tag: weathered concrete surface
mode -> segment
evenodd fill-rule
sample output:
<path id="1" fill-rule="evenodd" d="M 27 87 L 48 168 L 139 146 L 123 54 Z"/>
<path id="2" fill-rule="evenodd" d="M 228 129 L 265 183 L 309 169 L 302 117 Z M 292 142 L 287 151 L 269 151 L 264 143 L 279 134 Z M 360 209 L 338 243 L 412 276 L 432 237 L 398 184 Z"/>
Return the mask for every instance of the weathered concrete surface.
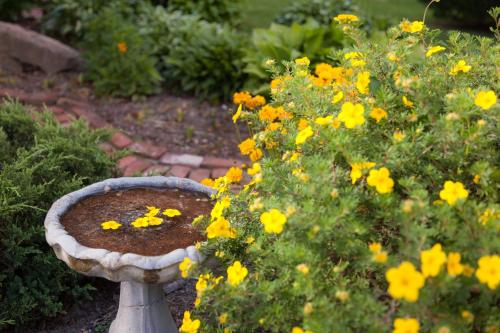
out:
<path id="1" fill-rule="evenodd" d="M 14 24 L 4 22 L 0 22 L 0 65 L 2 69 L 8 72 L 19 72 L 22 63 L 28 64 L 38 67 L 48 74 L 52 74 L 66 70 L 74 70 L 82 68 L 83 62 L 78 52 L 72 48 L 63 44 L 56 40 Z"/>

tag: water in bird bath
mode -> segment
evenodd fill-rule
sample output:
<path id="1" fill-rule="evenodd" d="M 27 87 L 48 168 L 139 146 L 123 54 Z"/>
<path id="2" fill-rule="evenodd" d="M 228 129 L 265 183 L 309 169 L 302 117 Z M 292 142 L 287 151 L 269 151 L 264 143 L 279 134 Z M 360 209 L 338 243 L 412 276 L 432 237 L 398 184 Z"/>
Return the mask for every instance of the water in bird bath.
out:
<path id="1" fill-rule="evenodd" d="M 80 201 L 73 206 L 63 215 L 61 222 L 67 232 L 81 244 L 90 248 L 99 248 L 122 253 L 133 253 L 148 256 L 162 255 L 179 248 L 184 248 L 204 239 L 203 235 L 191 224 L 196 217 L 209 214 L 214 203 L 205 194 L 177 189 L 168 189 L 134 188 L 120 191 L 111 191 L 104 194 L 88 197 Z M 157 224 L 161 219 L 161 224 L 144 227 L 135 227 L 132 223 L 149 212 L 153 207 L 160 209 L 155 215 Z M 115 221 L 121 225 L 118 229 L 103 229 L 102 222 Z M 168 209 L 178 210 L 182 215 L 170 217 L 163 212 Z"/>

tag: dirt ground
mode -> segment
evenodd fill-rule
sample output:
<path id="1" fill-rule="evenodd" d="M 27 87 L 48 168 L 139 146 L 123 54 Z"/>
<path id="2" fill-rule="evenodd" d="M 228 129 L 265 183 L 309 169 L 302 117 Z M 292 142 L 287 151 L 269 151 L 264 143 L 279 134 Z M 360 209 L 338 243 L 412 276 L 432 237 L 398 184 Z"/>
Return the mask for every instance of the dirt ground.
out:
<path id="1" fill-rule="evenodd" d="M 231 117 L 236 108 L 231 104 L 220 104 L 216 105 L 200 101 L 193 97 L 185 96 L 174 96 L 165 91 L 153 96 L 134 98 L 112 98 L 93 95 L 92 86 L 84 82 L 81 73 L 67 73 L 49 76 L 32 68 L 27 68 L 23 74 L 9 75 L 0 73 L 0 87 L 18 88 L 28 92 L 56 92 L 58 95 L 88 103 L 95 107 L 95 111 L 114 127 L 119 128 L 135 139 L 151 141 L 157 145 L 167 148 L 167 152 L 234 158 L 240 157 L 237 146 L 241 139 L 246 137 L 246 129 L 242 124 L 238 127 L 232 122 Z"/>

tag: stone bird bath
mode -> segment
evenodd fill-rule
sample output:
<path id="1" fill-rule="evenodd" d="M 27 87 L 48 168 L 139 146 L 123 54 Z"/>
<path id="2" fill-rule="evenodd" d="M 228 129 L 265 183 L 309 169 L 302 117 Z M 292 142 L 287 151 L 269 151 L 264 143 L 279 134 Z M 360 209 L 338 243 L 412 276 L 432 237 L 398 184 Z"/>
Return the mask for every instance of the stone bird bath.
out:
<path id="1" fill-rule="evenodd" d="M 49 210 L 44 223 L 46 239 L 58 258 L 66 263 L 71 269 L 88 276 L 102 277 L 115 282 L 120 282 L 120 297 L 118 313 L 110 328 L 109 333 L 171 333 L 178 332 L 165 299 L 162 285 L 176 280 L 180 275 L 178 265 L 186 256 L 194 262 L 202 262 L 202 257 L 192 244 L 182 246 L 165 253 L 147 255 L 132 253 L 141 251 L 119 252 L 103 248 L 83 246 L 62 223 L 64 215 L 74 207 L 88 199 L 97 200 L 105 194 L 120 191 L 126 192 L 135 189 L 145 189 L 157 191 L 179 191 L 179 193 L 195 193 L 207 198 L 212 194 L 213 190 L 188 179 L 154 176 L 156 177 L 129 177 L 110 179 L 91 185 L 66 195 L 57 200 Z M 141 228 L 137 235 L 146 237 L 148 231 Z M 128 229 L 129 235 L 133 228 L 125 222 L 121 228 Z M 104 233 L 112 233 L 117 230 L 100 230 Z M 128 240 L 124 238 L 122 245 L 127 245 Z M 95 233 L 100 233 L 94 225 Z"/>

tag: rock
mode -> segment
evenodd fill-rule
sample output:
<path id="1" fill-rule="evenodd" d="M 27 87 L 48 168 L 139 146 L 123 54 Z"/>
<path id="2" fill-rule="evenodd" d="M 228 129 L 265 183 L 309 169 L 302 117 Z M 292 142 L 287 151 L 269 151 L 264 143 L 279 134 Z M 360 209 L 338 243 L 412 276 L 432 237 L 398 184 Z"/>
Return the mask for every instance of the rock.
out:
<path id="1" fill-rule="evenodd" d="M 78 52 L 72 48 L 63 44 L 58 41 L 48 37 L 26 29 L 14 24 L 4 22 L 0 22 L 0 60 L 0 66 L 7 71 L 19 71 L 21 63 L 23 63 L 38 67 L 48 74 L 52 74 L 66 70 L 76 70 L 82 68 L 83 62 Z M 13 64 L 14 61 L 18 63 L 17 66 Z"/>

